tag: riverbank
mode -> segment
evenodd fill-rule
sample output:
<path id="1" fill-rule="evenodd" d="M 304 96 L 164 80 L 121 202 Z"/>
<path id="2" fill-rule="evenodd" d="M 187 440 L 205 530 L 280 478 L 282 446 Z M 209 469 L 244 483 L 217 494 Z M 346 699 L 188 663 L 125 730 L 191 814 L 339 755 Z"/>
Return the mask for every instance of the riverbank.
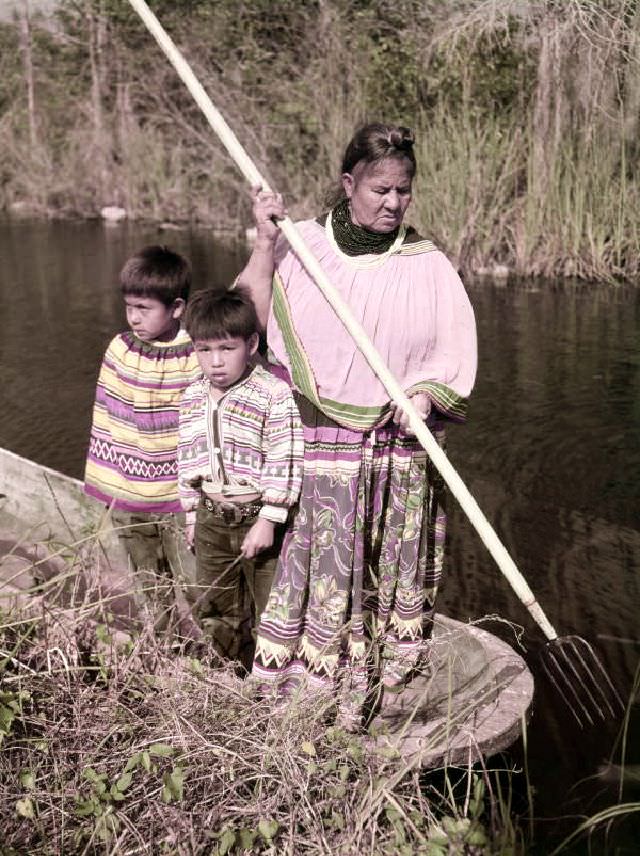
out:
<path id="1" fill-rule="evenodd" d="M 255 237 L 255 228 L 251 226 L 242 227 L 237 224 L 203 223 L 190 224 L 186 221 L 155 221 L 145 217 L 133 219 L 125 209 L 114 206 L 84 216 L 74 212 L 65 211 L 45 210 L 25 202 L 11 204 L 6 212 L 0 211 L 0 217 L 7 223 L 12 223 L 17 227 L 23 222 L 40 222 L 44 223 L 53 221 L 104 224 L 105 228 L 124 228 L 129 223 L 137 229 L 147 229 L 155 232 L 165 240 L 171 242 L 173 233 L 186 233 L 190 231 L 199 231 L 204 234 L 210 231 L 214 234 L 216 242 L 227 242 L 237 247 L 240 253 L 251 251 Z M 515 276 L 515 271 L 504 264 L 493 263 L 490 267 L 484 266 L 460 272 L 467 282 L 488 282 L 496 284 L 505 284 Z"/>
<path id="2" fill-rule="evenodd" d="M 22 221 L 64 221 L 80 223 L 102 223 L 108 228 L 122 226 L 128 222 L 138 229 L 145 229 L 170 237 L 172 233 L 195 231 L 214 234 L 217 241 L 227 242 L 248 253 L 253 245 L 255 231 L 250 220 L 199 221 L 191 222 L 185 219 L 174 221 L 152 219 L 146 216 L 134 217 L 123 208 L 116 206 L 106 206 L 99 210 L 82 213 L 70 210 L 46 209 L 26 201 L 17 201 L 4 210 L 0 209 L 0 217 L 18 224 Z M 480 284 L 485 283 L 504 285 L 515 281 L 521 285 L 527 281 L 536 287 L 555 287 L 559 279 L 569 283 L 583 283 L 616 285 L 637 284 L 637 277 L 628 275 L 617 267 L 614 272 L 598 264 L 599 274 L 594 272 L 588 259 L 570 261 L 566 259 L 548 260 L 550 268 L 558 267 L 563 269 L 552 276 L 547 272 L 547 263 L 533 262 L 522 271 L 515 257 L 500 255 L 501 261 L 497 261 L 497 255 L 488 247 L 487 252 L 476 254 L 473 264 L 469 259 L 463 261 L 459 255 L 449 254 L 451 260 L 466 283 Z M 312 214 L 303 212 L 299 216 L 300 220 Z M 417 221 L 412 219 L 411 212 L 406 219 L 412 223 Z M 445 250 L 440 243 L 437 248 Z"/>
<path id="3" fill-rule="evenodd" d="M 321 4 L 255 2 L 241 6 L 227 0 L 214 4 L 200 2 L 178 12 L 166 3 L 159 10 L 164 24 L 185 53 L 208 92 L 270 182 L 285 194 L 293 218 L 317 216 L 355 124 L 378 117 L 410 126 L 415 131 L 419 168 L 411 217 L 414 225 L 446 252 L 465 275 L 507 271 L 517 276 L 634 281 L 640 272 L 640 204 L 638 142 L 640 127 L 640 9 L 624 0 L 528 2 L 464 0 L 454 12 L 441 2 L 332 0 Z M 18 206 L 56 216 L 96 217 L 105 205 L 123 209 L 129 218 L 203 226 L 243 233 L 251 219 L 247 189 L 172 70 L 130 9 L 88 0 L 82 7 L 61 1 L 53 18 L 40 19 L 23 12 L 19 22 L 0 24 L 0 40 L 5 72 L 0 80 L 2 171 L 0 178 L 0 209 Z"/>

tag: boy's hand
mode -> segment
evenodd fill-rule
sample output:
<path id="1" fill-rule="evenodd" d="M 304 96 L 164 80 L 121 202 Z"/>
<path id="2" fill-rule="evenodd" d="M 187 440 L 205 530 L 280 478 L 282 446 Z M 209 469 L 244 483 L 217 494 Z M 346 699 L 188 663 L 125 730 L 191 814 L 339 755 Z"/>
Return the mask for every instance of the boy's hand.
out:
<path id="1" fill-rule="evenodd" d="M 253 525 L 245 537 L 242 544 L 241 551 L 244 556 L 249 559 L 253 558 L 260 552 L 272 546 L 274 539 L 274 523 L 264 518 L 259 517 Z"/>

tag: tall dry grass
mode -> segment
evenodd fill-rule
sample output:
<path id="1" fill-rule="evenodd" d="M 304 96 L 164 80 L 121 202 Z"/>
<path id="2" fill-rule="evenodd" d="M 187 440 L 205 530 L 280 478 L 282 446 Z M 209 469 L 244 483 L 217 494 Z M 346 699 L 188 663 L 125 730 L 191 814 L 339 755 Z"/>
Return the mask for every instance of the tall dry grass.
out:
<path id="1" fill-rule="evenodd" d="M 0 612 L 0 817 L 3 853 L 55 854 L 122 853 L 224 854 L 228 853 L 315 854 L 404 854 L 485 856 L 523 852 L 522 837 L 510 811 L 509 794 L 496 786 L 495 773 L 485 768 L 440 771 L 430 777 L 420 770 L 420 757 L 405 758 L 374 729 L 366 734 L 350 734 L 335 723 L 335 701 L 318 693 L 282 704 L 261 696 L 205 643 L 189 649 L 168 635 L 159 638 L 150 622 L 135 621 L 135 631 L 122 612 L 122 591 L 107 591 L 104 574 L 96 574 L 89 535 L 81 546 L 56 545 L 57 574 L 37 583 L 29 599 Z"/>

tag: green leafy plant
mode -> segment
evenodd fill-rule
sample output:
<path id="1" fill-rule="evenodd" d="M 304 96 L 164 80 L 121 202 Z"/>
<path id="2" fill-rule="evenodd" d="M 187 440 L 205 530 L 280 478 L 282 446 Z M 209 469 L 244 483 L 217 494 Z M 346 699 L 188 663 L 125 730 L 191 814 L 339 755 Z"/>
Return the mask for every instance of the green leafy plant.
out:
<path id="1" fill-rule="evenodd" d="M 30 700 L 31 696 L 29 692 L 24 690 L 13 691 L 8 690 L 4 691 L 0 691 L 0 746 L 2 743 L 3 739 L 11 733 L 16 720 L 22 717 L 24 703 Z"/>

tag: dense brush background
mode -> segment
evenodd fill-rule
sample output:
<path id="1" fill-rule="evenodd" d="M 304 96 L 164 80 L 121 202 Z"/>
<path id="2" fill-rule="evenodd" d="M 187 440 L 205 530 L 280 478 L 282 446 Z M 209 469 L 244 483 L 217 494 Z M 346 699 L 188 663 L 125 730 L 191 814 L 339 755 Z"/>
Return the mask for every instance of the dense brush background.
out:
<path id="1" fill-rule="evenodd" d="M 477 273 L 503 264 L 516 274 L 606 279 L 635 277 L 640 269 L 638 147 L 640 112 L 640 0 L 448 0 L 181 0 L 152 0 L 151 6 L 192 65 L 198 77 L 260 167 L 285 194 L 294 217 L 316 215 L 336 174 L 345 144 L 359 122 L 380 118 L 415 128 L 420 168 L 411 220 L 450 255 L 464 273 Z M 204 224 L 235 231 L 250 224 L 248 195 L 242 180 L 173 70 L 125 0 L 60 0 L 45 18 L 31 1 L 20 6 L 0 27 L 0 207 L 56 216 L 92 216 L 108 203 L 124 207 L 131 217 Z"/>

